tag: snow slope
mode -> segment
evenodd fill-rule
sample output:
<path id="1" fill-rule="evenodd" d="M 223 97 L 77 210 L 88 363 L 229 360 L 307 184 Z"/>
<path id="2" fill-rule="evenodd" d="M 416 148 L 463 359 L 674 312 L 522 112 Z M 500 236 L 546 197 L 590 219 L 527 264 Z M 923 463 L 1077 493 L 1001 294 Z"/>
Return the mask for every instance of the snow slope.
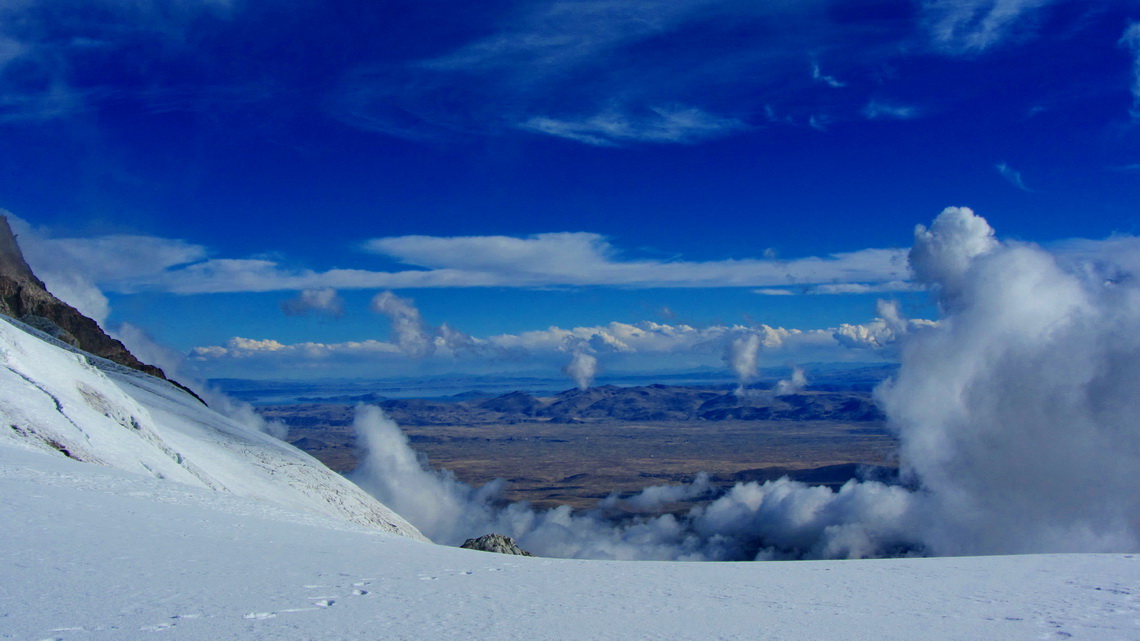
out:
<path id="1" fill-rule="evenodd" d="M 219 491 L 257 498 L 297 510 L 310 511 L 422 539 L 418 531 L 395 513 L 306 454 L 282 442 L 231 422 L 167 382 L 70 348 L 7 318 L 0 317 L 0 347 L 0 442 Z"/>
<path id="2" fill-rule="evenodd" d="M 931 639 L 1140 639 L 1140 557 L 1133 555 L 1042 555 L 881 560 L 744 563 L 615 562 L 512 557 L 427 544 L 332 518 L 294 512 L 264 502 L 0 445 L 0 639 L 77 641 L 135 639 L 251 640 L 548 639 Z"/>
<path id="3" fill-rule="evenodd" d="M 0 325 L 0 639 L 71 641 L 163 638 L 200 640 L 399 639 L 1037 639 L 1140 639 L 1140 558 L 1135 555 L 1056 555 L 769 563 L 602 562 L 512 557 L 431 545 L 399 517 L 300 451 L 229 422 L 167 383 L 38 340 L 10 323 Z"/>

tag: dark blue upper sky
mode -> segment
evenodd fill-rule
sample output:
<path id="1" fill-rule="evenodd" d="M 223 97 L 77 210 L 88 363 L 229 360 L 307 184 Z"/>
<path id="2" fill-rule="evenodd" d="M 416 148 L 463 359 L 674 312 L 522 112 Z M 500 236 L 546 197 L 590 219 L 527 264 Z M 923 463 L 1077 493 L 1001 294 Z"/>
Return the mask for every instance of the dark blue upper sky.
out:
<path id="1" fill-rule="evenodd" d="M 971 206 L 1005 238 L 1040 242 L 1137 234 L 1140 192 L 1140 3 L 1033 0 L 486 2 L 482 3 L 216 0 L 21 1 L 0 4 L 0 207 L 23 220 L 38 269 L 82 274 L 60 290 L 95 298 L 111 324 L 128 322 L 181 351 L 224 343 L 236 336 L 280 343 L 398 342 L 368 300 L 385 289 L 419 302 L 422 327 L 437 333 L 443 323 L 479 338 L 617 321 L 825 329 L 871 320 L 883 289 L 922 309 L 920 294 L 906 293 L 905 254 L 871 251 L 906 249 L 916 223 L 927 223 L 946 206 Z M 858 288 L 863 294 L 829 294 L 819 286 Z"/>

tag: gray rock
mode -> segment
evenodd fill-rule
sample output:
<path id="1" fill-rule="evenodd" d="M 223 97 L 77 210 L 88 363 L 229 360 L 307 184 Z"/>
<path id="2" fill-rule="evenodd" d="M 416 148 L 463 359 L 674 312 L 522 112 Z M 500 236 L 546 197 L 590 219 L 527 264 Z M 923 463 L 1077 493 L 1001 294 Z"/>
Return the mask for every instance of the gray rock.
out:
<path id="1" fill-rule="evenodd" d="M 470 549 L 511 555 L 530 556 L 535 556 L 530 553 L 518 547 L 514 540 L 510 537 L 499 534 L 487 534 L 477 538 L 466 540 L 460 547 L 466 549 Z"/>
<path id="2" fill-rule="evenodd" d="M 76 337 L 66 330 L 60 327 L 54 322 L 44 317 L 31 314 L 25 314 L 19 320 L 27 325 L 43 332 L 54 338 L 77 348 L 81 348 L 80 342 Z"/>

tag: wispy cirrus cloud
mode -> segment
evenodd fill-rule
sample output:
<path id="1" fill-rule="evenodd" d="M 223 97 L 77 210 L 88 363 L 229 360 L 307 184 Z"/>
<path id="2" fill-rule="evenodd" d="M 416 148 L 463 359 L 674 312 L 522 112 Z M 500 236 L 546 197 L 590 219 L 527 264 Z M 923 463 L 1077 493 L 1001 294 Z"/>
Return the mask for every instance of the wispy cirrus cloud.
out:
<path id="1" fill-rule="evenodd" d="M 869 119 L 904 120 L 908 120 L 918 118 L 921 114 L 920 110 L 916 107 L 891 103 L 878 100 L 872 100 L 865 105 L 862 111 L 863 116 Z"/>
<path id="2" fill-rule="evenodd" d="M 834 77 L 834 76 L 823 73 L 819 64 L 813 61 L 812 66 L 812 79 L 833 88 L 843 88 L 847 86 L 847 83 L 841 81 Z"/>
<path id="3" fill-rule="evenodd" d="M 635 1 L 616 3 L 580 2 L 523 2 L 501 19 L 494 32 L 434 57 L 398 64 L 364 64 L 343 76 L 341 87 L 329 103 L 335 116 L 356 127 L 418 140 L 457 133 L 494 134 L 522 130 L 599 146 L 639 143 L 689 143 L 751 130 L 751 120 L 776 98 L 788 100 L 803 112 L 806 103 L 795 94 L 810 94 L 821 84 L 838 89 L 850 84 L 824 65 L 840 67 L 838 74 L 897 54 L 895 47 L 865 46 L 869 40 L 908 38 L 899 25 L 882 22 L 856 27 L 832 16 L 833 0 L 754 2 L 743 0 Z M 812 60 L 811 76 L 802 75 L 804 59 Z"/>
<path id="4" fill-rule="evenodd" d="M 738 119 L 717 117 L 695 108 L 683 108 L 677 107 L 668 109 L 652 107 L 649 114 L 638 117 L 618 111 L 609 111 L 575 121 L 536 116 L 519 125 L 520 129 L 528 130 L 598 146 L 615 146 L 626 142 L 685 143 L 718 137 L 739 130 L 748 129 L 747 125 Z"/>
<path id="5" fill-rule="evenodd" d="M 1021 172 L 1016 170 L 1003 161 L 995 165 L 995 168 L 1002 178 L 1018 189 L 1027 192 L 1033 192 L 1030 188 L 1025 185 Z"/>
<path id="6" fill-rule="evenodd" d="M 1131 91 L 1133 98 L 1133 102 L 1130 110 L 1131 116 L 1135 119 L 1140 119 L 1140 22 L 1130 23 L 1119 42 L 1123 46 L 1129 49 L 1134 58 L 1133 65 L 1133 83 L 1131 87 Z"/>
<path id="7" fill-rule="evenodd" d="M 136 74 L 153 62 L 139 51 L 161 52 L 154 60 L 165 60 L 185 44 L 187 27 L 205 18 L 225 20 L 233 16 L 235 0 L 141 0 L 130 2 L 99 0 L 72 3 L 41 0 L 0 2 L 0 122 L 49 120 L 70 116 L 87 109 L 92 102 L 116 98 L 123 92 L 123 85 L 111 87 L 104 78 L 92 78 L 81 70 L 94 59 L 117 60 L 130 57 L 129 64 L 118 67 L 124 75 Z M 168 92 L 151 75 L 143 74 L 145 92 Z"/>
<path id="8" fill-rule="evenodd" d="M 1037 13 L 1056 0 L 923 0 L 920 4 L 924 23 L 934 47 L 942 52 L 954 55 L 976 54 L 998 45 L 1018 31 L 1031 29 Z"/>
<path id="9" fill-rule="evenodd" d="M 786 296 L 802 294 L 811 295 L 831 295 L 854 294 L 887 293 L 922 291 L 923 287 L 913 282 L 897 280 L 875 283 L 860 283 L 856 282 L 844 283 L 831 283 L 805 286 L 794 289 L 778 288 L 768 288 L 753 290 L 757 294 L 773 296 Z"/>

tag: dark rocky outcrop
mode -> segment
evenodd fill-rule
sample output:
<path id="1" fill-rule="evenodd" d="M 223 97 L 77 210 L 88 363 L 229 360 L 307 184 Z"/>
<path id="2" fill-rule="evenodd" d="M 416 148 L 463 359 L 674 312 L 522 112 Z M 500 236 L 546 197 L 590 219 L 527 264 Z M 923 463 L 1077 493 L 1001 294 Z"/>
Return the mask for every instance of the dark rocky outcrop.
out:
<path id="1" fill-rule="evenodd" d="M 141 362 L 119 341 L 108 336 L 97 323 L 50 293 L 43 282 L 37 278 L 25 260 L 6 217 L 0 215 L 0 314 L 6 315 L 91 354 L 168 381 L 161 368 Z M 171 381 L 189 393 L 194 393 L 178 383 Z"/>
<path id="2" fill-rule="evenodd" d="M 512 555 L 529 556 L 535 556 L 530 553 L 518 547 L 514 540 L 510 537 L 499 534 L 487 534 L 476 538 L 467 540 L 460 546 L 461 548 Z"/>

